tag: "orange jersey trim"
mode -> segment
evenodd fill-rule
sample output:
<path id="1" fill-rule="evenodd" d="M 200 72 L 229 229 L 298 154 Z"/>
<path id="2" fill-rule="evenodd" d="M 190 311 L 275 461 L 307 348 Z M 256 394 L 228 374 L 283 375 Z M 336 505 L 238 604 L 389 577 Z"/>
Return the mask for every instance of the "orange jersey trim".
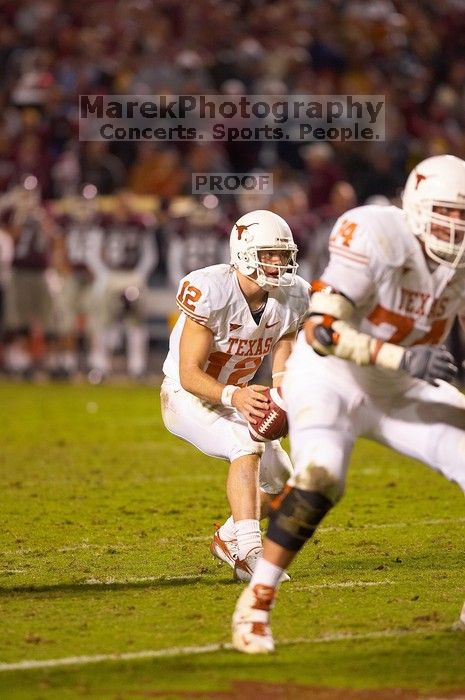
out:
<path id="1" fill-rule="evenodd" d="M 368 264 L 369 260 L 367 256 L 350 251 L 346 248 L 344 248 L 335 244 L 330 244 L 329 248 L 330 252 L 340 255 L 349 259 L 353 261 L 358 262 L 362 264 Z"/>

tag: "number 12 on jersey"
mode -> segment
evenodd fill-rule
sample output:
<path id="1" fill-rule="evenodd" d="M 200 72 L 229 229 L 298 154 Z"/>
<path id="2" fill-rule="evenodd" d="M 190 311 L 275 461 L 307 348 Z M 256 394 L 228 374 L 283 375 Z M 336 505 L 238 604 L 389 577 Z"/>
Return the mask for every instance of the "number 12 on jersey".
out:
<path id="1" fill-rule="evenodd" d="M 177 297 L 177 300 L 180 305 L 191 311 L 195 312 L 195 303 L 202 297 L 202 292 L 196 287 L 190 284 L 189 280 L 186 280 L 183 284 L 181 288 Z"/>

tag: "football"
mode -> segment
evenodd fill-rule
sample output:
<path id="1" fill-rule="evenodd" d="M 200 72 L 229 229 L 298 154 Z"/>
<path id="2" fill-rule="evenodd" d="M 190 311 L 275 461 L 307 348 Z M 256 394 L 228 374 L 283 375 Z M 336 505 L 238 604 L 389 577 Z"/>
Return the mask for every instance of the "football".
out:
<path id="1" fill-rule="evenodd" d="M 274 440 L 286 436 L 288 432 L 288 425 L 285 407 L 280 388 L 274 388 L 265 390 L 264 394 L 270 402 L 270 406 L 264 418 L 258 419 L 258 422 L 253 425 L 249 424 L 249 432 L 253 440 L 261 442 Z"/>

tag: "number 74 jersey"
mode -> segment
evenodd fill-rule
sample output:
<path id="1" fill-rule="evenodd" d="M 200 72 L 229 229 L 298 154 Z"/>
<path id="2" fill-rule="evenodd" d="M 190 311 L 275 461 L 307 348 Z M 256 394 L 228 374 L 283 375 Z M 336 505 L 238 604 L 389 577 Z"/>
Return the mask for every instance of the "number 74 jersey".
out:
<path id="1" fill-rule="evenodd" d="M 294 286 L 276 288 L 269 292 L 264 311 L 258 324 L 254 321 L 249 307 L 240 288 L 236 273 L 231 265 L 221 264 L 194 271 L 181 280 L 176 301 L 182 312 L 170 336 L 169 351 L 163 366 L 163 372 L 168 378 L 179 382 L 179 350 L 181 334 L 187 317 L 210 329 L 213 337 L 211 351 L 204 368 L 206 373 L 224 384 L 245 385 L 252 379 L 259 367 L 281 337 L 289 333 L 296 333 L 308 309 L 309 297 L 309 284 L 297 275 Z"/>
<path id="2" fill-rule="evenodd" d="M 456 317 L 465 314 L 465 269 L 453 269 L 443 265 L 435 265 L 431 270 L 419 240 L 408 228 L 404 212 L 396 207 L 383 207 L 370 205 L 360 207 L 347 212 L 336 222 L 329 241 L 330 261 L 322 276 L 323 282 L 339 290 L 355 303 L 354 316 L 351 321 L 358 329 L 377 338 L 404 346 L 427 343 L 436 344 L 444 341 Z"/>

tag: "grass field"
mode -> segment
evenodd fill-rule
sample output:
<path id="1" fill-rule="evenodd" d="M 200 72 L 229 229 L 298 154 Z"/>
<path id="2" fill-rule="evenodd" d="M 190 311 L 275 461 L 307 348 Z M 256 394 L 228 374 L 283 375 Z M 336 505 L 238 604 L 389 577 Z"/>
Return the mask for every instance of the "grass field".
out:
<path id="1" fill-rule="evenodd" d="M 435 697 L 465 697 L 446 690 L 465 688 L 465 634 L 451 630 L 465 598 L 465 502 L 458 488 L 420 465 L 369 442 L 360 441 L 353 457 L 347 494 L 291 569 L 292 581 L 282 586 L 273 621 L 278 653 L 268 658 L 247 657 L 229 649 L 231 616 L 241 585 L 232 581 L 229 569 L 214 562 L 207 551 L 214 522 L 228 515 L 224 491 L 226 465 L 203 455 L 166 433 L 161 423 L 157 391 L 147 387 L 30 386 L 7 383 L 0 385 L 2 411 L 0 488 L 2 521 L 0 554 L 0 698 L 7 700 L 166 698 L 337 698 L 416 697 L 415 689 Z M 326 696 L 307 690 L 307 686 L 339 689 Z M 352 694 L 343 688 L 371 690 Z M 33 663 L 57 660 L 57 666 Z M 127 655 L 114 661 L 107 655 Z"/>

